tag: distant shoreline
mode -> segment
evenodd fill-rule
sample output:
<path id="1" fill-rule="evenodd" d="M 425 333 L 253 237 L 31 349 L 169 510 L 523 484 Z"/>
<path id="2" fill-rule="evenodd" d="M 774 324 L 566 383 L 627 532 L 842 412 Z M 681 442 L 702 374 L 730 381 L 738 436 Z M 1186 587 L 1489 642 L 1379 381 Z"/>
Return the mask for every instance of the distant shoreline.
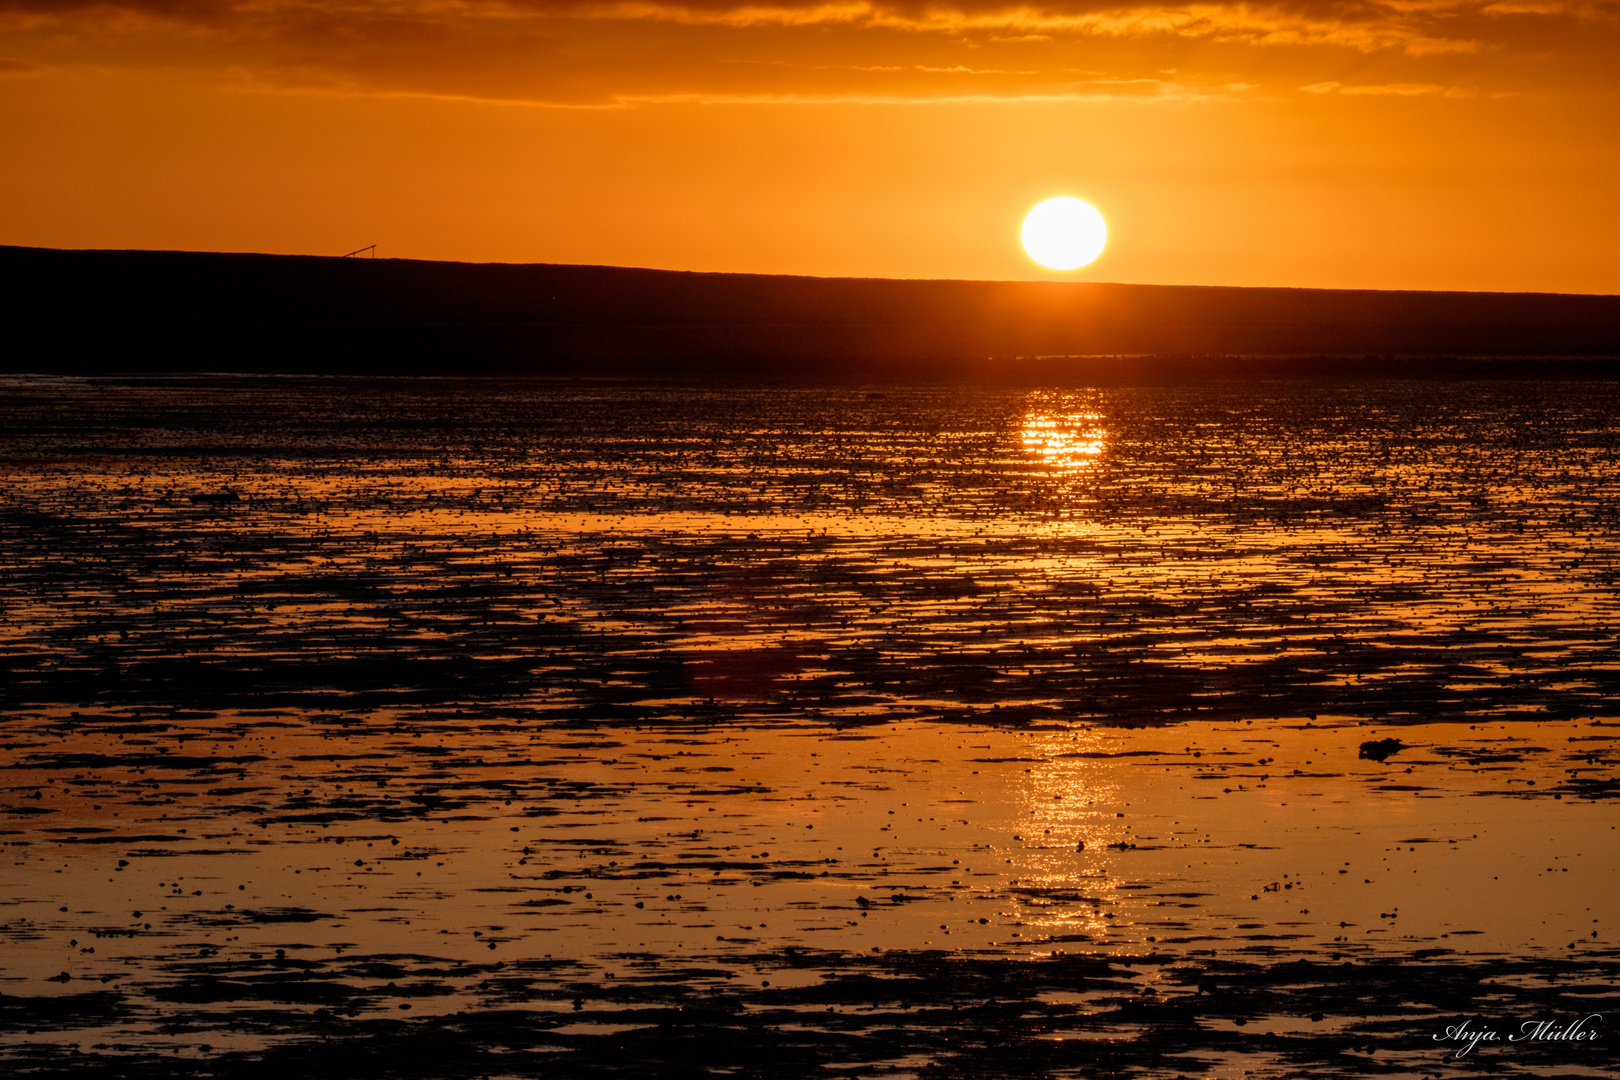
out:
<path id="1" fill-rule="evenodd" d="M 481 264 L 218 253 L 62 250 L 0 246 L 0 306 L 9 334 L 0 372 L 86 375 L 188 373 L 603 377 L 777 380 L 1179 380 L 1209 378 L 1620 378 L 1620 296 L 1165 286 L 1093 283 L 836 279 L 537 264 Z"/>

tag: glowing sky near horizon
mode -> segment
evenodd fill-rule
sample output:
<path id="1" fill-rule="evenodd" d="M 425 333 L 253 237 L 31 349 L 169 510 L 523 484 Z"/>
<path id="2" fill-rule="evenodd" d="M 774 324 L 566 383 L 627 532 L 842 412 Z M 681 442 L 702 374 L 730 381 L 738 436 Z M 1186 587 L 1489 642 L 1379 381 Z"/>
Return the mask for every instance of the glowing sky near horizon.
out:
<path id="1" fill-rule="evenodd" d="M 936 278 L 1067 278 L 1201 284 L 1620 292 L 1620 184 L 1619 3 L 1552 0 L 1327 0 L 1321 3 L 1168 3 L 1157 0 L 964 0 L 932 5 L 844 0 L 554 2 L 550 0 L 68 0 L 0 0 L 0 130 L 6 131 L 7 165 L 0 174 L 0 243 L 71 247 L 143 247 L 341 254 L 374 242 L 384 257 L 620 264 L 682 269 Z M 1048 275 L 1023 254 L 1018 227 L 1031 205 L 1062 192 L 1082 192 L 1109 220 L 1108 248 L 1084 270 Z"/>

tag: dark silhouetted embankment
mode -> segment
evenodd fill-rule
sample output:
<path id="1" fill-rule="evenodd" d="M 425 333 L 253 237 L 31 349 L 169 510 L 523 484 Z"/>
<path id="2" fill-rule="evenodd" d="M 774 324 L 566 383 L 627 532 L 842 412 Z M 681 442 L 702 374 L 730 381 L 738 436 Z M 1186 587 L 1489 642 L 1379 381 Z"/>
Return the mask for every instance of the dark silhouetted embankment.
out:
<path id="1" fill-rule="evenodd" d="M 1074 283 L 837 279 L 538 264 L 471 264 L 409 260 L 140 251 L 77 251 L 0 247 L 0 301 L 9 339 L 0 370 L 43 373 L 214 372 L 497 374 L 800 378 L 1041 378 L 1473 375 L 1614 377 L 1620 355 L 1620 296 L 1323 290 Z"/>

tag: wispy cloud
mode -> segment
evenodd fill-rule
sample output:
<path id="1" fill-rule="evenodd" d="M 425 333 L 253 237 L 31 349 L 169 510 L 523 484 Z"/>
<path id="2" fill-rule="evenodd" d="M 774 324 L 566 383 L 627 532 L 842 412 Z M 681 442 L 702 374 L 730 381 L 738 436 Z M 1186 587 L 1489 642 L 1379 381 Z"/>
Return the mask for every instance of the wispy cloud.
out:
<path id="1" fill-rule="evenodd" d="M 1448 88 L 1436 84 L 1418 83 L 1390 83 L 1383 84 L 1347 86 L 1340 88 L 1339 92 L 1348 95 L 1385 96 L 1422 96 L 1446 93 Z"/>
<path id="2" fill-rule="evenodd" d="M 1303 92 L 1314 94 L 1340 94 L 1350 96 L 1396 96 L 1407 97 L 1439 95 L 1449 97 L 1479 97 L 1479 91 L 1467 88 L 1429 83 L 1392 83 L 1347 85 L 1334 80 L 1300 87 Z"/>
<path id="3" fill-rule="evenodd" d="M 707 4 L 665 0 L 611 0 L 560 9 L 596 18 L 640 19 L 743 28 L 770 26 L 848 25 L 922 33 L 953 34 L 988 33 L 1002 40 L 1033 37 L 1190 38 L 1264 46 L 1336 45 L 1364 52 L 1392 49 L 1415 55 L 1477 52 L 1479 42 L 1435 33 L 1417 13 L 1386 4 L 1142 3 L 1087 4 L 969 3 L 915 7 L 862 0 L 796 4 Z M 559 10 L 552 3 L 542 3 L 536 9 Z"/>
<path id="4" fill-rule="evenodd" d="M 625 105 L 682 103 L 744 105 L 896 105 L 929 106 L 961 104 L 1001 104 L 1043 102 L 1088 102 L 1141 103 L 1206 100 L 1209 95 L 1182 88 L 1168 88 L 1152 93 L 1132 93 L 1105 86 L 1081 85 L 1070 91 L 1008 94 L 890 94 L 857 92 L 825 94 L 738 94 L 682 93 L 650 95 L 625 95 L 616 100 Z"/>
<path id="5" fill-rule="evenodd" d="M 1457 71 L 1433 68 L 1511 49 L 1508 15 L 1589 23 L 1595 11 L 1620 10 L 1617 0 L 1045 0 L 0 0 L 0 49 L 13 58 L 0 72 L 20 73 L 65 61 L 204 67 L 241 72 L 260 82 L 352 92 L 405 93 L 570 104 L 663 100 L 807 102 L 1101 97 L 1180 101 L 1240 97 L 1265 86 L 1300 85 L 1313 95 L 1459 95 Z M 1075 83 L 1076 48 L 1085 50 L 1083 63 L 1112 82 Z M 1332 80 L 1369 63 L 1378 70 L 1363 86 Z M 1168 89 L 1143 79 L 1173 67 L 1184 71 Z"/>
<path id="6" fill-rule="evenodd" d="M 939 34 L 990 33 L 1003 41 L 1054 36 L 1121 38 L 1176 37 L 1283 46 L 1329 44 L 1365 51 L 1397 49 L 1416 55 L 1475 50 L 1475 41 L 1436 32 L 1434 5 L 1350 0 L 1333 2 L 1239 3 L 1067 0 L 1045 3 L 963 0 L 953 4 L 912 4 L 867 0 L 810 0 L 767 3 L 693 0 L 360 0 L 314 5 L 301 0 L 0 0 L 0 13 L 69 21 L 127 13 L 203 25 L 229 25 L 244 31 L 271 29 L 282 23 L 325 23 L 337 27 L 364 23 L 376 26 L 402 21 L 455 25 L 487 25 L 534 19 L 652 21 L 737 28 L 843 26 Z"/>

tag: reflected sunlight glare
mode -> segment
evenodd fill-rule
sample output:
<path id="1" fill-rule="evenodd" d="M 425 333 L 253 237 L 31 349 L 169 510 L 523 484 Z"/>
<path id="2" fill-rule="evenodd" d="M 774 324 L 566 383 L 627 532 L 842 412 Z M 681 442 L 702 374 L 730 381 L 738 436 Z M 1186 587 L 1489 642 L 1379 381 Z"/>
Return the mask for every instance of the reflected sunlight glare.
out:
<path id="1" fill-rule="evenodd" d="M 1106 431 L 1102 424 L 1102 415 L 1091 412 L 1043 413 L 1033 411 L 1025 417 L 1021 432 L 1022 441 L 1026 451 L 1036 455 L 1043 464 L 1054 469 L 1065 471 L 1092 467 L 1099 460 L 1106 446 Z"/>

